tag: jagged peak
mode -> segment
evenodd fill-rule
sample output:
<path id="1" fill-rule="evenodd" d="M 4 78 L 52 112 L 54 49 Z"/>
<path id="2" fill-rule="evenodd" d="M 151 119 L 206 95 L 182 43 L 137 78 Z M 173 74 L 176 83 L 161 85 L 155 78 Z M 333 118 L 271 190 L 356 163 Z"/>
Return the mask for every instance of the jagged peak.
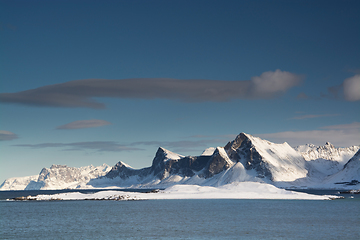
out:
<path id="1" fill-rule="evenodd" d="M 131 166 L 121 161 L 120 161 L 114 166 L 117 168 L 125 167 L 128 168 L 133 168 Z"/>
<path id="2" fill-rule="evenodd" d="M 325 147 L 332 148 L 334 148 L 334 144 L 333 146 L 330 142 L 326 142 L 325 145 Z"/>
<path id="3" fill-rule="evenodd" d="M 177 160 L 182 158 L 185 157 L 181 155 L 168 150 L 162 147 L 159 147 L 156 153 L 156 156 L 154 157 L 163 157 L 164 159 L 165 160 L 170 159 Z"/>
<path id="4" fill-rule="evenodd" d="M 216 148 L 212 147 L 208 147 L 210 148 L 205 149 L 201 155 L 202 156 L 209 156 L 213 155 L 214 151 L 215 153 Z"/>
<path id="5" fill-rule="evenodd" d="M 244 141 L 249 142 L 251 142 L 251 138 L 252 136 L 247 134 L 243 132 L 240 133 L 240 134 L 236 136 L 236 137 L 233 141 L 229 142 L 228 143 L 224 148 L 225 148 L 225 150 L 231 149 L 229 148 L 235 149 L 239 148 Z"/>
<path id="6" fill-rule="evenodd" d="M 214 156 L 219 155 L 226 160 L 226 161 L 231 162 L 231 161 L 228 156 L 224 148 L 222 147 L 217 147 L 214 152 L 213 155 Z"/>

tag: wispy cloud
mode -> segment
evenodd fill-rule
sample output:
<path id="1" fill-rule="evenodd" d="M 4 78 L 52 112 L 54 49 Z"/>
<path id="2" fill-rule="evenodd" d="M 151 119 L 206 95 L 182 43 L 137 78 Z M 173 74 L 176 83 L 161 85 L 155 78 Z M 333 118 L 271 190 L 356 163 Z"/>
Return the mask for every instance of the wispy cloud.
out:
<path id="1" fill-rule="evenodd" d="M 64 107 L 81 107 L 99 109 L 105 108 L 105 104 L 97 102 L 94 98 L 108 97 L 113 98 L 163 99 L 179 100 L 189 102 L 196 102 L 211 101 L 215 102 L 224 101 L 228 101 L 234 99 L 265 99 L 277 97 L 291 88 L 299 84 L 302 80 L 301 76 L 285 71 L 278 70 L 263 73 L 259 76 L 252 77 L 251 80 L 239 81 L 205 80 L 185 80 L 158 78 L 142 78 L 117 80 L 95 79 L 77 80 L 59 84 L 45 86 L 34 89 L 13 93 L 0 93 L 0 102 L 5 103 L 12 103 L 37 106 Z"/>
<path id="2" fill-rule="evenodd" d="M 333 125 L 322 127 L 320 128 L 324 129 L 340 129 L 345 130 L 356 129 L 360 129 L 360 122 L 354 122 L 350 124 L 334 125 Z"/>
<path id="3" fill-rule="evenodd" d="M 213 139 L 187 140 L 179 141 L 145 141 L 133 142 L 125 144 L 121 144 L 117 142 L 111 141 L 94 141 L 84 142 L 62 143 L 51 143 L 29 144 L 18 144 L 12 146 L 19 147 L 25 147 L 33 149 L 54 148 L 60 148 L 66 151 L 72 151 L 93 150 L 103 152 L 137 151 L 145 150 L 141 146 L 154 146 L 155 149 L 159 147 L 163 147 L 173 151 L 181 153 L 196 152 L 198 153 L 206 148 L 214 145 L 223 144 L 227 142 L 222 139 L 215 138 Z"/>
<path id="4" fill-rule="evenodd" d="M 93 128 L 108 125 L 112 124 L 111 123 L 107 121 L 103 120 L 91 119 L 93 120 L 83 120 L 75 121 L 58 127 L 55 129 L 76 129 L 89 128 Z"/>
<path id="5" fill-rule="evenodd" d="M 296 116 L 289 119 L 294 119 L 298 120 L 307 119 L 315 118 L 328 117 L 339 116 L 339 114 L 307 114 L 309 115 L 304 115 Z"/>
<path id="6" fill-rule="evenodd" d="M 19 138 L 18 137 L 15 133 L 8 131 L 0 130 L 0 141 L 7 141 L 15 139 Z"/>
<path id="7" fill-rule="evenodd" d="M 275 133 L 263 134 L 256 134 L 256 136 L 266 139 L 270 141 L 281 143 L 284 142 L 288 142 L 290 145 L 295 146 L 310 143 L 317 145 L 324 145 L 326 141 L 330 142 L 336 146 L 340 146 L 345 147 L 356 145 L 360 145 L 360 123 L 356 122 L 355 123 L 338 125 L 327 126 L 321 127 L 325 130 L 294 131 L 288 131 Z"/>
<path id="8" fill-rule="evenodd" d="M 213 139 L 189 140 L 177 141 L 150 141 L 134 142 L 128 145 L 132 146 L 145 145 L 149 146 L 160 147 L 160 146 L 179 153 L 185 153 L 192 152 L 201 153 L 198 151 L 201 151 L 208 147 L 213 146 L 218 146 L 218 144 L 224 145 L 222 144 L 228 143 L 222 139 L 215 138 Z"/>
<path id="9" fill-rule="evenodd" d="M 116 142 L 110 141 L 92 141 L 88 142 L 84 142 L 62 143 L 52 143 L 30 144 L 22 144 L 14 145 L 12 146 L 21 147 L 28 147 L 33 149 L 52 148 L 66 148 L 63 150 L 70 151 L 91 150 L 99 151 L 103 152 L 104 151 L 116 152 L 125 151 L 136 151 L 143 150 L 143 149 L 135 147 L 131 147 L 127 145 L 123 145 Z"/>

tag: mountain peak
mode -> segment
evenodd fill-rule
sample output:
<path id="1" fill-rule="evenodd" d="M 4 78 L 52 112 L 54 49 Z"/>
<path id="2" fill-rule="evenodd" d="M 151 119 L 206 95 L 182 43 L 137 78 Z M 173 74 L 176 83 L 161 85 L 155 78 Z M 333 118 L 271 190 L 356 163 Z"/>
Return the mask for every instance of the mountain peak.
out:
<path id="1" fill-rule="evenodd" d="M 184 157 L 183 155 L 177 154 L 166 149 L 162 147 L 159 147 L 156 153 L 155 158 L 164 160 L 165 161 L 170 159 L 177 160 L 178 160 Z"/>
<path id="2" fill-rule="evenodd" d="M 228 143 L 225 147 L 224 147 L 227 152 L 230 148 L 234 150 L 238 148 L 242 145 L 243 142 L 251 142 L 250 135 L 247 134 L 243 132 L 240 133 L 240 134 L 236 136 L 236 137 L 233 141 L 229 142 Z"/>
<path id="3" fill-rule="evenodd" d="M 129 169 L 133 168 L 129 165 L 121 161 L 120 161 L 112 168 L 124 168 L 122 167 L 131 168 Z"/>
<path id="4" fill-rule="evenodd" d="M 325 147 L 332 148 L 334 148 L 334 144 L 333 146 L 330 142 L 326 142 L 325 145 Z"/>

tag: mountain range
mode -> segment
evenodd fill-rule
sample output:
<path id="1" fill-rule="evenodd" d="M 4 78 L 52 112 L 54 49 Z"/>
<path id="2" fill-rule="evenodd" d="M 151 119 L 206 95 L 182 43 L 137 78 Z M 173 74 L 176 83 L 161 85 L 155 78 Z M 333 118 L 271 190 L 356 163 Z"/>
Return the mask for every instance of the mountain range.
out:
<path id="1" fill-rule="evenodd" d="M 359 188 L 360 174 L 360 146 L 354 146 L 346 148 L 338 148 L 327 142 L 324 146 L 317 146 L 310 144 L 303 145 L 293 148 L 288 143 L 279 144 L 273 143 L 241 132 L 234 140 L 227 143 L 224 147 L 208 148 L 199 156 L 183 156 L 159 147 L 150 167 L 139 169 L 134 169 L 125 163 L 121 161 L 111 168 L 107 164 L 97 167 L 90 166 L 79 168 L 74 168 L 61 165 L 54 165 L 49 168 L 44 168 L 39 175 L 19 178 L 11 178 L 6 180 L 0 186 L 0 190 L 86 188 L 124 187 L 129 188 L 163 188 L 178 184 L 190 184 L 206 186 L 219 186 L 234 182 L 244 182 L 244 181 L 269 183 L 282 188 L 311 188 L 334 189 Z"/>

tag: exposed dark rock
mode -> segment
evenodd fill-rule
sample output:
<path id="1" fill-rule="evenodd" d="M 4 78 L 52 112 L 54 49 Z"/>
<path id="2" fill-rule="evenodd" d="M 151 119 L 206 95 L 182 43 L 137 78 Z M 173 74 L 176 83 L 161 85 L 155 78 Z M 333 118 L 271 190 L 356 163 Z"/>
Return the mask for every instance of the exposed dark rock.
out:
<path id="1" fill-rule="evenodd" d="M 120 161 L 105 175 L 105 177 L 113 179 L 113 178 L 118 177 L 119 177 L 124 180 L 132 176 L 144 177 L 149 174 L 150 170 L 150 168 L 137 169 L 133 169 L 128 167 Z"/>
<path id="2" fill-rule="evenodd" d="M 241 162 L 247 170 L 255 169 L 258 174 L 258 177 L 262 178 L 267 177 L 272 180 L 272 175 L 266 162 L 264 162 L 262 157 L 255 148 L 253 144 L 249 138 L 244 133 L 240 133 L 234 140 L 228 143 L 225 147 L 225 149 L 230 159 L 236 162 Z"/>
<path id="3" fill-rule="evenodd" d="M 127 167 L 123 162 L 119 162 L 109 171 L 105 177 L 112 178 L 119 177 L 124 180 L 132 176 L 137 176 L 141 179 L 151 174 L 161 180 L 163 180 L 167 175 L 172 174 L 176 174 L 185 177 L 191 177 L 195 175 L 195 173 L 201 170 L 206 167 L 208 163 L 211 156 L 191 156 L 183 157 L 179 159 L 167 159 L 167 150 L 160 147 L 157 151 L 153 160 L 151 167 L 140 169 L 134 169 Z"/>
<path id="4" fill-rule="evenodd" d="M 209 178 L 229 168 L 231 165 L 228 161 L 228 159 L 219 152 L 219 148 L 217 148 L 214 152 L 210 159 L 209 158 L 208 164 L 203 174 L 203 175 L 205 178 Z"/>

